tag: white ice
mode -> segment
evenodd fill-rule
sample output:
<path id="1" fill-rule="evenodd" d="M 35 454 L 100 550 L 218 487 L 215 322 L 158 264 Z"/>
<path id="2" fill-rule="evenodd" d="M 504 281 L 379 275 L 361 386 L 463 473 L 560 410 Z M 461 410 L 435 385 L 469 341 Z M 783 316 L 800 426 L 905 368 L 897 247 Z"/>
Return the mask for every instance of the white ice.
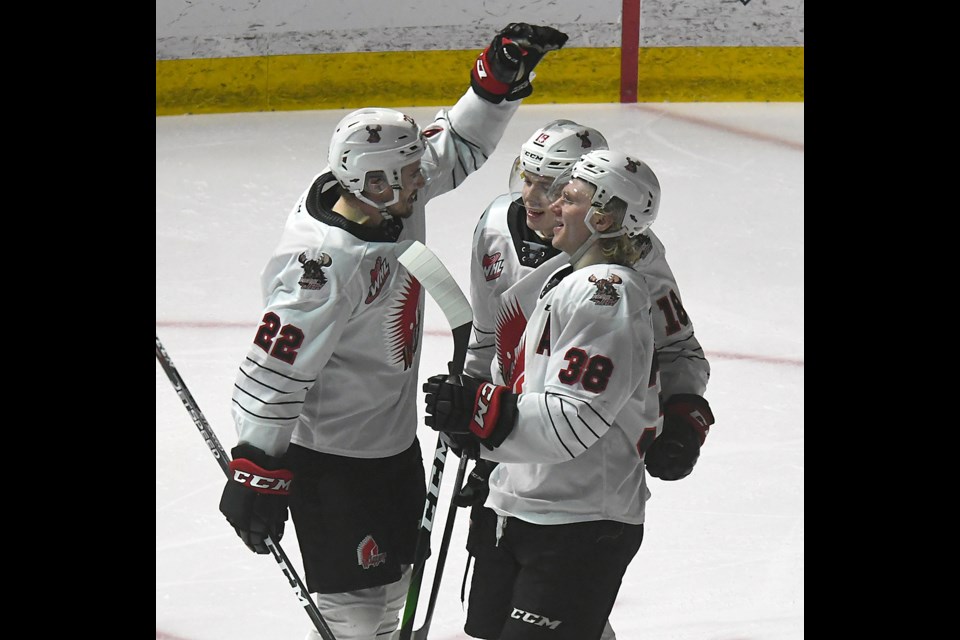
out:
<path id="1" fill-rule="evenodd" d="M 626 576 L 610 620 L 621 640 L 798 640 L 804 637 L 804 225 L 804 107 L 802 103 L 686 103 L 680 104 L 522 105 L 495 153 L 463 186 L 428 205 L 428 243 L 467 291 L 470 233 L 487 202 L 506 190 L 509 168 L 521 144 L 537 127 L 557 117 L 570 118 L 603 131 L 612 146 L 642 157 L 656 170 L 664 193 L 655 230 L 664 242 L 684 300 L 713 369 L 707 395 L 717 418 L 693 475 L 673 484 L 652 479 L 644 541 Z M 329 135 L 344 110 L 160 117 L 156 121 L 156 331 L 226 451 L 237 442 L 229 414 L 235 371 L 260 323 L 259 272 L 271 252 L 289 209 L 324 163 Z M 156 381 L 156 638 L 167 640 L 300 640 L 312 623 L 272 557 L 248 552 L 217 509 L 225 477 L 158 363 Z M 459 511 L 430 635 L 433 640 L 465 639 L 460 591 L 465 561 L 466 511 Z M 444 370 L 452 347 L 443 316 L 428 297 L 420 378 Z M 446 469 L 432 545 L 438 547 L 457 466 L 452 455 Z M 303 579 L 295 530 L 289 523 L 281 544 Z M 427 461 L 435 445 L 436 434 L 422 425 L 418 434 Z M 435 564 L 430 560 L 415 626 L 420 627 Z M 438 108 L 406 108 L 421 125 L 431 121 Z"/>

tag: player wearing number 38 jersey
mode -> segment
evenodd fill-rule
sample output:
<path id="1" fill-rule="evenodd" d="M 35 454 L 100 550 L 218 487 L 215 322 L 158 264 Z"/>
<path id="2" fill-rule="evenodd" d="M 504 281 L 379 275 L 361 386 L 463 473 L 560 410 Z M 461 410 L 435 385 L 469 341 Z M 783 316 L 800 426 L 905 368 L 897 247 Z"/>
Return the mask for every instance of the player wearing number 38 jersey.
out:
<path id="1" fill-rule="evenodd" d="M 594 640 L 600 638 L 627 568 L 640 547 L 648 492 L 643 457 L 663 428 L 650 292 L 643 274 L 633 269 L 643 250 L 642 234 L 658 216 L 660 184 L 650 167 L 636 158 L 610 149 L 588 152 L 552 184 L 549 210 L 555 219 L 551 246 L 562 251 L 568 263 L 555 268 L 556 258 L 540 266 L 513 285 L 520 288 L 549 269 L 544 285 L 535 289 L 536 300 L 506 384 L 463 376 L 431 376 L 425 384 L 426 424 L 449 435 L 464 449 L 478 443 L 482 458 L 500 463 L 490 474 L 487 504 L 498 516 L 489 551 L 477 555 L 473 588 L 471 610 L 465 630 L 472 637 L 505 640 L 535 637 L 541 628 L 554 640 Z"/>
<path id="2" fill-rule="evenodd" d="M 496 198 L 483 214 L 475 229 L 471 279 L 471 299 L 474 309 L 473 336 L 464 369 L 468 375 L 510 387 L 515 392 L 523 391 L 525 375 L 521 338 L 548 278 L 558 269 L 569 264 L 569 256 L 551 244 L 556 228 L 550 200 L 554 180 L 564 176 L 583 154 L 609 148 L 601 132 L 569 120 L 555 120 L 535 131 L 522 147 L 510 175 L 510 193 Z M 664 246 L 650 227 L 634 238 L 640 256 L 631 268 L 643 275 L 651 296 L 654 342 L 664 404 L 664 430 L 643 459 L 646 473 L 664 480 L 676 480 L 690 474 L 700 452 L 683 423 L 692 410 L 708 410 L 703 396 L 711 371 L 680 298 L 678 285 L 666 258 Z M 484 505 L 488 492 L 487 478 L 498 463 L 483 458 L 476 463 L 467 483 L 453 498 L 458 506 L 471 507 L 467 548 L 481 570 L 474 574 L 465 629 L 480 636 L 486 607 L 482 556 L 496 552 L 496 514 Z M 596 385 L 588 375 L 586 388 L 598 386 L 603 375 L 604 357 L 587 360 L 598 375 Z M 601 275 L 590 286 L 617 288 L 618 283 Z M 617 637 L 608 622 L 600 640 L 613 640 Z M 566 379 L 570 380 L 581 363 L 574 359 Z M 617 362 L 621 345 L 607 357 Z M 635 319 L 645 323 L 642 314 Z"/>

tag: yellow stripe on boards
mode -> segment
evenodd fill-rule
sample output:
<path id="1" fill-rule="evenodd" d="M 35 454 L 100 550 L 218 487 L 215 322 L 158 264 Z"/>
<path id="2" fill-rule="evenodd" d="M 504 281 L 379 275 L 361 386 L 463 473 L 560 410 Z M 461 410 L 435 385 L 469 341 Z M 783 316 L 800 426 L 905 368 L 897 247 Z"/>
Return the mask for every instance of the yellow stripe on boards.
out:
<path id="1" fill-rule="evenodd" d="M 351 109 L 366 106 L 451 106 L 465 90 L 477 50 L 454 51 L 378 52 L 171 60 L 156 61 L 156 115 L 316 109 Z M 803 101 L 803 47 L 672 47 L 640 49 L 639 59 L 638 100 L 642 102 L 683 101 Z M 611 103 L 619 101 L 620 76 L 620 48 L 574 48 L 551 52 L 538 66 L 534 94 L 525 100 L 526 104 L 563 103 Z"/>
<path id="2" fill-rule="evenodd" d="M 751 101 L 800 102 L 804 101 L 804 47 L 663 47 L 659 48 L 641 48 L 639 52 L 638 102 L 747 102 Z"/>

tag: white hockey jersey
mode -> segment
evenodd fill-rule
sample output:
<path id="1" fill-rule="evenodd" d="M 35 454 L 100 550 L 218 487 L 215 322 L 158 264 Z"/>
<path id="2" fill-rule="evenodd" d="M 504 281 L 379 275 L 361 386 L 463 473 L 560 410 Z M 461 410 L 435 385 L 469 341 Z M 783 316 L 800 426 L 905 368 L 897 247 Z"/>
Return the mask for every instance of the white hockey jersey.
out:
<path id="1" fill-rule="evenodd" d="M 512 200 L 508 194 L 496 198 L 483 213 L 474 231 L 470 270 L 470 297 L 474 315 L 473 330 L 464 367 L 464 372 L 479 379 L 492 379 L 491 365 L 496 362 L 496 332 L 499 295 L 544 261 L 561 253 L 526 225 L 525 210 L 521 202 Z M 511 347 L 515 347 L 523 330 L 522 325 L 510 341 Z"/>
<path id="2" fill-rule="evenodd" d="M 641 454 L 663 428 L 659 400 L 660 386 L 656 368 L 650 295 L 643 275 L 629 268 L 610 264 L 597 264 L 574 271 L 563 254 L 539 267 L 516 285 L 518 289 L 549 276 L 524 331 L 519 360 L 515 365 L 511 379 L 523 388 L 517 400 L 518 416 L 513 431 L 496 450 L 482 452 L 482 457 L 502 463 L 490 474 L 490 493 L 485 505 L 500 513 L 538 524 L 557 524 L 604 519 L 636 524 L 643 523 L 645 502 L 649 496 Z M 513 287 L 504 295 L 517 293 Z M 529 298 L 529 290 L 519 295 Z"/>
<path id="3" fill-rule="evenodd" d="M 501 294 L 539 265 L 561 253 L 527 227 L 522 203 L 513 201 L 505 194 L 495 199 L 483 213 L 474 231 L 471 261 L 470 297 L 474 313 L 473 332 L 465 364 L 465 373 L 478 378 L 495 380 L 498 373 L 503 384 L 509 384 L 510 359 L 514 353 L 535 299 L 524 300 L 520 294 L 501 300 Z M 710 372 L 709 364 L 695 335 L 692 321 L 684 309 L 675 277 L 666 259 L 665 248 L 651 228 L 644 233 L 650 241 L 642 257 L 632 266 L 645 276 L 652 298 L 655 342 L 659 360 L 664 400 L 677 393 L 704 395 Z"/>
<path id="4" fill-rule="evenodd" d="M 423 167 L 430 180 L 419 192 L 412 217 L 375 228 L 356 224 L 331 211 L 341 189 L 328 171 L 319 174 L 290 212 L 280 242 L 261 275 L 264 308 L 259 329 L 236 377 L 232 411 L 240 442 L 248 442 L 274 456 L 284 453 L 291 442 L 324 453 L 361 458 L 383 458 L 405 451 L 415 439 L 417 428 L 418 370 L 422 332 L 423 294 L 419 283 L 397 262 L 397 241 L 413 239 L 425 242 L 425 204 L 431 199 L 454 188 L 484 163 L 499 141 L 519 102 L 488 103 L 469 90 L 451 109 L 439 111 L 436 121 L 422 129 L 428 144 L 433 147 L 437 163 L 428 165 L 432 154 L 424 154 Z"/>

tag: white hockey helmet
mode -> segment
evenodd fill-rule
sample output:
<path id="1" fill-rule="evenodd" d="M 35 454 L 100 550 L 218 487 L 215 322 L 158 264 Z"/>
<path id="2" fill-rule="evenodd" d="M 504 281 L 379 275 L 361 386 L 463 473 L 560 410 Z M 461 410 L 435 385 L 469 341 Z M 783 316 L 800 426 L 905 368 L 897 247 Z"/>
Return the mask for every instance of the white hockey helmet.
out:
<path id="1" fill-rule="evenodd" d="M 547 124 L 535 131 L 523 145 L 512 166 L 509 181 L 510 192 L 514 199 L 520 195 L 523 184 L 524 176 L 555 178 L 568 169 L 585 153 L 595 150 L 608 148 L 608 143 L 604 136 L 597 130 L 566 119 L 558 119 Z"/>
<path id="2" fill-rule="evenodd" d="M 411 117 L 393 109 L 381 108 L 363 108 L 350 113 L 338 123 L 329 145 L 328 160 L 331 172 L 345 190 L 349 191 L 365 202 L 382 210 L 397 202 L 402 185 L 401 169 L 422 158 L 427 147 L 420 128 Z M 394 193 L 392 199 L 386 203 L 375 202 L 362 195 L 369 172 L 383 172 Z"/>
<path id="3" fill-rule="evenodd" d="M 646 230 L 656 219 L 660 205 L 661 191 L 659 181 L 649 165 L 622 152 L 611 150 L 598 150 L 584 155 L 568 170 L 556 179 L 550 190 L 549 196 L 552 202 L 559 198 L 564 186 L 573 179 L 580 179 L 596 187 L 583 222 L 592 233 L 571 259 L 575 263 L 597 239 L 617 237 L 625 234 L 634 239 Z M 620 227 L 612 232 L 599 233 L 590 222 L 595 212 L 616 216 Z M 607 209 L 613 198 L 617 198 L 626 208 L 621 210 L 622 218 L 618 213 L 617 208 Z"/>
<path id="4" fill-rule="evenodd" d="M 559 189 L 571 179 L 578 178 L 596 186 L 586 221 L 588 228 L 594 230 L 589 220 L 596 211 L 604 212 L 612 198 L 616 197 L 626 205 L 626 210 L 620 223 L 620 229 L 600 236 L 609 237 L 625 234 L 632 238 L 642 233 L 657 219 L 661 196 L 661 190 L 658 178 L 646 163 L 622 152 L 607 149 L 587 153 L 578 160 L 569 173 L 556 180 L 550 196 L 559 194 Z"/>

